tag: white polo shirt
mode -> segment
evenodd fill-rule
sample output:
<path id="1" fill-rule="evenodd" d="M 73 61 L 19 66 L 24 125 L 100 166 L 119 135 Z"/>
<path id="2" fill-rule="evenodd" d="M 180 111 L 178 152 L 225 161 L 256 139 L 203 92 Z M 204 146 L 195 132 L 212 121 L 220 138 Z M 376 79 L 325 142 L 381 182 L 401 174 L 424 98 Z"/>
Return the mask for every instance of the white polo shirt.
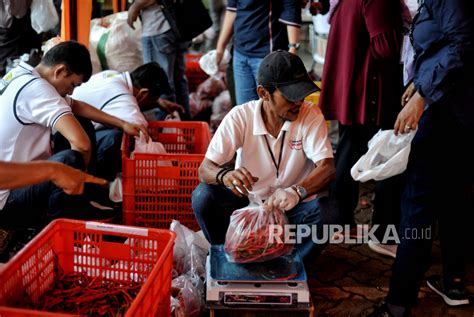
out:
<path id="1" fill-rule="evenodd" d="M 303 181 L 314 169 L 314 163 L 326 158 L 333 158 L 333 151 L 328 139 L 326 123 L 320 110 L 315 105 L 306 102 L 302 105 L 297 120 L 285 122 L 276 139 L 267 131 L 262 118 L 263 100 L 255 100 L 233 108 L 224 118 L 211 141 L 205 156 L 212 161 L 220 165 L 228 163 L 237 152 L 236 163 L 236 168 L 245 167 L 255 177 L 260 178 L 253 187 L 253 192 L 264 200 L 268 198 L 272 189 L 277 187 L 286 188 Z M 276 173 L 276 168 L 264 137 L 266 137 L 277 164 L 281 148 L 282 152 L 278 181 Z M 306 199 L 313 199 L 314 195 Z M 284 143 L 281 147 L 284 136 Z"/>
<path id="2" fill-rule="evenodd" d="M 71 97 L 74 99 L 85 102 L 96 108 L 130 123 L 147 125 L 147 122 L 140 110 L 136 99 L 133 95 L 133 86 L 129 72 L 122 72 L 107 70 L 94 75 L 85 83 L 75 89 Z M 96 130 L 103 128 L 104 125 L 94 122 L 94 126 Z"/>
<path id="3" fill-rule="evenodd" d="M 5 75 L 0 81 L 0 161 L 26 162 L 48 158 L 51 154 L 50 138 L 52 129 L 61 117 L 72 114 L 70 106 L 70 99 L 66 99 L 60 96 L 53 86 L 40 76 L 34 68 L 22 61 L 18 66 Z M 0 190 L 0 211 L 4 206 L 9 194 L 9 190 Z"/>

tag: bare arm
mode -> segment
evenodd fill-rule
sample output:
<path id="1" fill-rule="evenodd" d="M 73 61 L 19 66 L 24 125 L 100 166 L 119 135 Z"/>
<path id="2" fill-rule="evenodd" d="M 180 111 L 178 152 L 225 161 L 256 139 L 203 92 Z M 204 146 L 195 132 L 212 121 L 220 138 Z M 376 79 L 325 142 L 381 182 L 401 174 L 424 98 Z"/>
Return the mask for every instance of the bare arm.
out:
<path id="1" fill-rule="evenodd" d="M 236 12 L 227 10 L 225 13 L 224 19 L 221 31 L 219 37 L 216 49 L 216 62 L 218 66 L 222 59 L 225 49 L 231 38 L 233 34 L 233 29 L 234 23 L 236 16 Z"/>
<path id="2" fill-rule="evenodd" d="M 75 150 L 81 153 L 85 163 L 87 167 L 90 161 L 91 151 L 91 145 L 90 140 L 86 133 L 80 124 L 73 115 L 65 115 L 58 120 L 54 128 L 57 130 L 67 139 L 71 146 L 71 149 Z"/>
<path id="3" fill-rule="evenodd" d="M 315 167 L 313 171 L 305 178 L 301 184 L 296 184 L 305 188 L 307 192 L 308 196 L 318 193 L 322 191 L 326 190 L 329 184 L 335 177 L 336 171 L 333 158 L 326 158 L 315 163 Z"/>
<path id="4" fill-rule="evenodd" d="M 11 189 L 23 187 L 47 181 L 51 181 L 64 190 L 68 194 L 81 194 L 85 183 L 94 183 L 102 185 L 106 185 L 106 180 L 101 179 L 87 174 L 81 171 L 60 163 L 47 161 L 36 161 L 38 162 L 21 163 L 0 162 L 0 188 L 7 188 Z"/>
<path id="5" fill-rule="evenodd" d="M 296 44 L 294 43 L 299 43 L 300 33 L 300 28 L 297 27 L 292 25 L 287 25 L 288 40 L 290 44 L 291 43 Z M 297 49 L 293 47 L 291 48 L 289 48 L 289 52 L 295 54 L 297 54 Z"/>
<path id="6" fill-rule="evenodd" d="M 75 115 L 81 116 L 104 125 L 118 128 L 122 129 L 125 133 L 136 136 L 139 136 L 139 132 L 142 131 L 148 139 L 148 131 L 146 127 L 141 125 L 133 124 L 124 121 L 116 117 L 99 110 L 84 102 L 76 100 L 73 100 L 72 105 L 72 110 Z"/>
<path id="7" fill-rule="evenodd" d="M 139 15 L 141 10 L 142 10 L 148 7 L 157 3 L 155 0 L 136 0 L 129 8 L 127 22 L 132 29 L 133 27 L 133 23 L 135 22 Z"/>

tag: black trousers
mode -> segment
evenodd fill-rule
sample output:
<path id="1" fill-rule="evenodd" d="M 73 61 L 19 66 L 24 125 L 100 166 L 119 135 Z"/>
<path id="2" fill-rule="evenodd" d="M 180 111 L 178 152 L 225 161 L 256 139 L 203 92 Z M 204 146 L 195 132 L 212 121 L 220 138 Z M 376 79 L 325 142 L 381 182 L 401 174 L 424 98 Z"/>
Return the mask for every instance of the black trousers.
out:
<path id="1" fill-rule="evenodd" d="M 441 244 L 443 271 L 445 283 L 464 276 L 466 258 L 472 255 L 472 242 L 468 240 L 471 233 L 472 215 L 474 211 L 471 192 L 474 173 L 474 157 L 472 149 L 474 137 L 474 124 L 470 126 L 463 123 L 449 108 L 450 104 L 438 104 L 425 110 L 418 126 L 417 134 L 413 140 L 406 175 L 406 185 L 402 196 L 400 233 L 401 239 L 393 269 L 387 301 L 392 304 L 408 307 L 415 306 L 424 274 L 430 264 L 432 240 L 435 233 L 435 222 L 438 221 L 439 237 Z"/>
<path id="2" fill-rule="evenodd" d="M 355 225 L 354 212 L 358 204 L 359 198 L 359 182 L 354 180 L 350 173 L 351 168 L 368 149 L 368 142 L 380 128 L 374 125 L 345 125 L 339 124 L 339 139 L 335 156 L 336 174 L 336 178 L 331 185 L 330 190 L 330 198 L 334 201 L 339 213 L 339 221 L 343 224 Z M 384 235 L 387 225 L 392 224 L 398 227 L 399 222 L 401 193 L 404 183 L 404 176 L 402 174 L 376 183 L 375 190 L 374 212 L 372 220 L 372 224 L 378 224 L 379 228 L 374 234 L 380 242 Z"/>

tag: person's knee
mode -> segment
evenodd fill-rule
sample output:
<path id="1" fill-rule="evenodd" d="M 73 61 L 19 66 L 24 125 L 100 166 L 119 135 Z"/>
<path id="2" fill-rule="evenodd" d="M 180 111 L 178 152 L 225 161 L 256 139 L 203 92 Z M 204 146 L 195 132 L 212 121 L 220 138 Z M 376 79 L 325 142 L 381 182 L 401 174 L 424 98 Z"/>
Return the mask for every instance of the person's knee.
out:
<path id="1" fill-rule="evenodd" d="M 200 214 L 207 210 L 214 200 L 215 195 L 214 194 L 214 190 L 212 186 L 204 183 L 200 183 L 192 193 L 192 207 L 195 213 Z"/>
<path id="2" fill-rule="evenodd" d="M 80 152 L 73 150 L 63 150 L 63 151 L 56 153 L 47 160 L 62 163 L 75 168 L 83 170 L 85 169 L 85 165 L 84 160 Z"/>
<path id="3" fill-rule="evenodd" d="M 98 145 L 98 149 L 105 150 L 103 149 L 116 148 L 120 148 L 122 137 L 123 134 L 121 130 L 115 129 L 111 129 L 109 130 L 96 132 L 96 136 Z"/>

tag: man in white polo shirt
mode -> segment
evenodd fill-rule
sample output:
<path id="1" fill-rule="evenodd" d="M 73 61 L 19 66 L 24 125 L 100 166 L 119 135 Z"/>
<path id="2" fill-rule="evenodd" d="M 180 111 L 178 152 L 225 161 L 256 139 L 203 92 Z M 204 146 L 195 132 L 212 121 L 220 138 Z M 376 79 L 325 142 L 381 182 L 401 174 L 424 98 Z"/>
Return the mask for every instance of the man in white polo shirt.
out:
<path id="1" fill-rule="evenodd" d="M 147 122 L 142 112 L 158 106 L 168 112 L 185 109 L 176 104 L 159 98 L 162 94 L 167 94 L 170 90 L 167 76 L 157 63 L 152 62 L 140 66 L 131 73 L 108 70 L 93 75 L 88 82 L 75 89 L 72 98 L 86 103 L 106 113 L 119 118 L 124 121 L 140 125 L 147 126 Z M 122 131 L 93 121 L 95 132 L 97 148 L 97 165 L 93 173 L 110 181 L 115 180 L 116 173 L 121 171 L 121 148 Z"/>
<path id="2" fill-rule="evenodd" d="M 286 211 L 290 223 L 299 224 L 322 224 L 318 194 L 324 191 L 335 174 L 332 149 L 327 137 L 327 129 L 323 115 L 317 107 L 304 101 L 305 97 L 318 90 L 317 86 L 311 81 L 299 56 L 280 50 L 266 56 L 259 67 L 257 92 L 260 98 L 234 108 L 227 114 L 212 139 L 198 174 L 202 183 L 193 191 L 192 204 L 196 217 L 207 239 L 213 244 L 223 244 L 230 217 L 233 211 L 246 206 L 249 202 L 247 196 L 250 191 L 260 197 L 269 207 L 278 207 Z M 297 246 L 303 258 L 309 254 L 315 243 L 307 239 Z M 225 168 L 233 159 L 236 154 L 235 167 Z"/>
<path id="3" fill-rule="evenodd" d="M 58 44 L 46 53 L 38 66 L 34 68 L 24 62 L 1 78 L 0 84 L 0 161 L 28 162 L 45 159 L 61 162 L 73 167 L 84 170 L 89 163 L 91 156 L 91 142 L 74 115 L 79 115 L 108 124 L 121 127 L 130 134 L 137 134 L 141 127 L 125 122 L 115 117 L 106 114 L 84 103 L 75 101 L 68 97 L 74 89 L 91 76 L 92 70 L 88 49 L 80 43 L 71 41 Z M 66 197 L 62 190 L 49 181 L 40 184 L 14 190 L 0 190 L 0 224 L 9 227 L 22 227 L 33 226 L 40 227 L 48 220 L 62 216 L 72 217 L 87 216 L 87 210 L 79 211 L 81 199 Z M 53 128 L 63 135 L 68 142 L 70 149 L 58 152 L 52 156 L 50 137 Z M 68 213 L 76 207 L 79 214 Z"/>

